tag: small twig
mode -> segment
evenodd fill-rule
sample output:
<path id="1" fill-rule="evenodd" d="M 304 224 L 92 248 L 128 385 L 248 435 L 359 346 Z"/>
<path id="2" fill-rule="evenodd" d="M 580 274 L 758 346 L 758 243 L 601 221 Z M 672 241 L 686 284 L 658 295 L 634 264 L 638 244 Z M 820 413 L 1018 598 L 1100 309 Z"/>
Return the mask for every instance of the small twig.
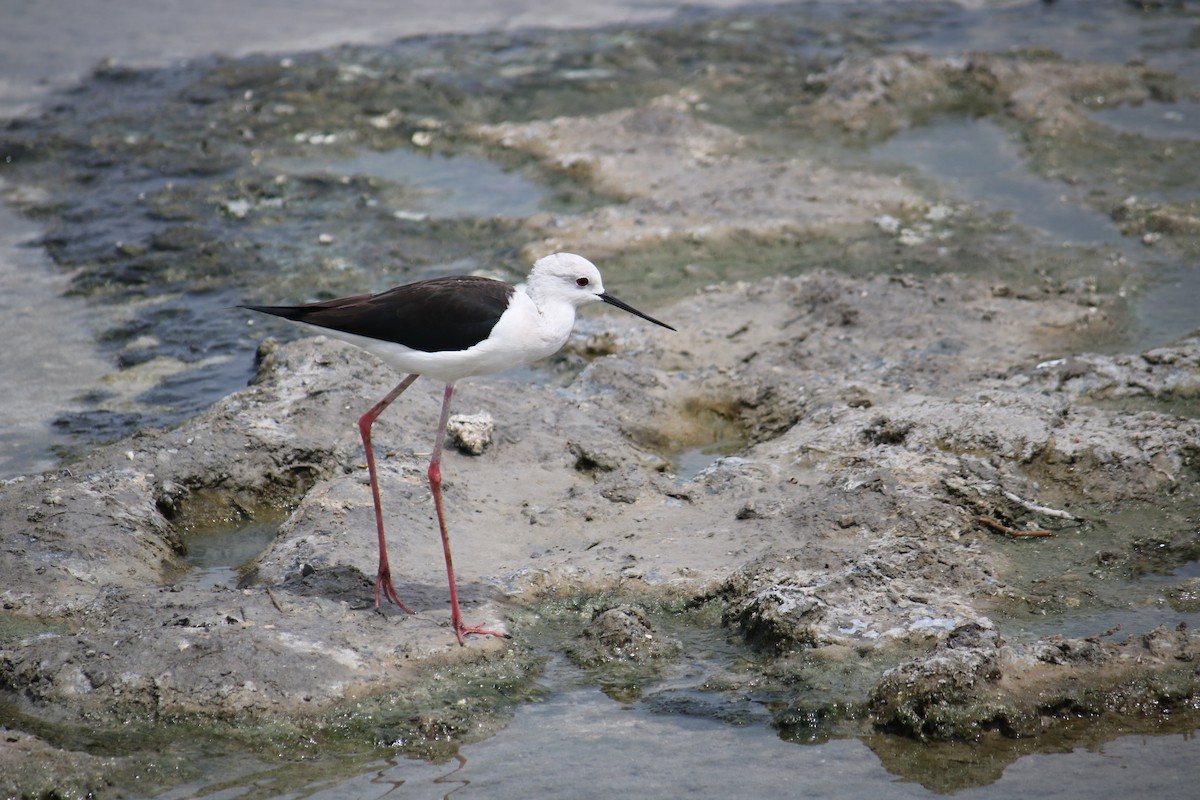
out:
<path id="1" fill-rule="evenodd" d="M 1066 511 L 1043 506 L 1024 499 L 1005 489 L 1000 489 L 1006 498 L 1031 512 L 1043 515 L 1073 521 L 1079 521 L 1080 518 Z"/>
<path id="2" fill-rule="evenodd" d="M 1012 538 L 1028 538 L 1053 537 L 1057 534 L 1051 531 L 1042 529 L 1034 530 L 1028 530 L 1012 528 L 1003 524 L 992 518 L 984 516 L 976 516 L 973 520 L 997 532 L 1002 533 Z"/>
<path id="3" fill-rule="evenodd" d="M 266 592 L 268 596 L 272 603 L 275 607 L 282 615 L 287 613 L 275 596 L 272 591 L 270 587 L 266 587 Z"/>

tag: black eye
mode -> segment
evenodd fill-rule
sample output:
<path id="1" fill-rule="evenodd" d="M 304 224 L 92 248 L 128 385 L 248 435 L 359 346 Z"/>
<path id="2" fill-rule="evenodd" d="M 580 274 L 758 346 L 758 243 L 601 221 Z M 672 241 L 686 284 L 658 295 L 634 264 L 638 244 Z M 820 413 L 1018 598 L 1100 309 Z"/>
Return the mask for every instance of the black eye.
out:
<path id="1" fill-rule="evenodd" d="M 589 285 L 589 279 L 586 277 L 580 277 L 575 280 L 577 286 L 581 287 L 585 287 Z"/>

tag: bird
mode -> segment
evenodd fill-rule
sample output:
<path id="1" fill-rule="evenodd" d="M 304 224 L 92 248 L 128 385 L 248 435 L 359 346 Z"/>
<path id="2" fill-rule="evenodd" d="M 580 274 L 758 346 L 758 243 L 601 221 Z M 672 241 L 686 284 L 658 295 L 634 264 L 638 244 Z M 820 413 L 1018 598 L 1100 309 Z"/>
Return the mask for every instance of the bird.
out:
<path id="1" fill-rule="evenodd" d="M 677 330 L 606 293 L 599 270 L 588 258 L 559 251 L 536 260 L 523 286 L 479 276 L 441 277 L 414 282 L 373 294 L 363 294 L 296 305 L 244 305 L 239 307 L 285 319 L 310 330 L 344 340 L 370 353 L 405 377 L 357 420 L 364 448 L 375 514 L 379 559 L 375 585 L 375 606 L 378 610 L 382 596 L 408 613 L 414 613 L 401 600 L 393 584 L 387 554 L 381 498 L 371 435 L 372 424 L 418 377 L 425 376 L 443 383 L 442 406 L 427 474 L 443 546 L 451 606 L 451 623 L 460 646 L 469 634 L 507 638 L 507 633 L 463 624 L 441 491 L 441 456 L 455 383 L 463 378 L 499 372 L 553 355 L 565 344 L 573 330 L 578 307 L 597 302 L 608 304 L 669 330 Z"/>

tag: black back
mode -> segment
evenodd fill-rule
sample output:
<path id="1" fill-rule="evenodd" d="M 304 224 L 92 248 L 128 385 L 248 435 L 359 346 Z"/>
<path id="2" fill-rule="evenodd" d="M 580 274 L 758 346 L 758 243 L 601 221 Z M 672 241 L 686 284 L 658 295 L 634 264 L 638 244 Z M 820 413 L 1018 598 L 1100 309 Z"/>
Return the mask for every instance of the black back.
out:
<path id="1" fill-rule="evenodd" d="M 397 343 L 418 351 L 433 352 L 464 350 L 487 338 L 507 307 L 514 288 L 503 282 L 483 277 L 465 276 L 431 279 L 401 286 L 376 294 L 354 296 L 293 306 L 269 306 L 247 305 L 242 307 L 294 321 L 380 340 Z"/>

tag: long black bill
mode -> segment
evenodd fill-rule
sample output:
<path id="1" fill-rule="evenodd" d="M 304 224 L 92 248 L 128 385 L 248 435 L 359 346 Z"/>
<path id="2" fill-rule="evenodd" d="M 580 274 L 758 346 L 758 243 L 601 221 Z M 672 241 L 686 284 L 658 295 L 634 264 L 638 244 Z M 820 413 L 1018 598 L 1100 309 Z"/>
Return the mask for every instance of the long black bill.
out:
<path id="1" fill-rule="evenodd" d="M 598 296 L 602 301 L 639 317 L 650 322 L 673 331 L 677 331 L 674 327 L 651 317 L 637 310 L 625 303 L 606 293 L 601 293 Z"/>

